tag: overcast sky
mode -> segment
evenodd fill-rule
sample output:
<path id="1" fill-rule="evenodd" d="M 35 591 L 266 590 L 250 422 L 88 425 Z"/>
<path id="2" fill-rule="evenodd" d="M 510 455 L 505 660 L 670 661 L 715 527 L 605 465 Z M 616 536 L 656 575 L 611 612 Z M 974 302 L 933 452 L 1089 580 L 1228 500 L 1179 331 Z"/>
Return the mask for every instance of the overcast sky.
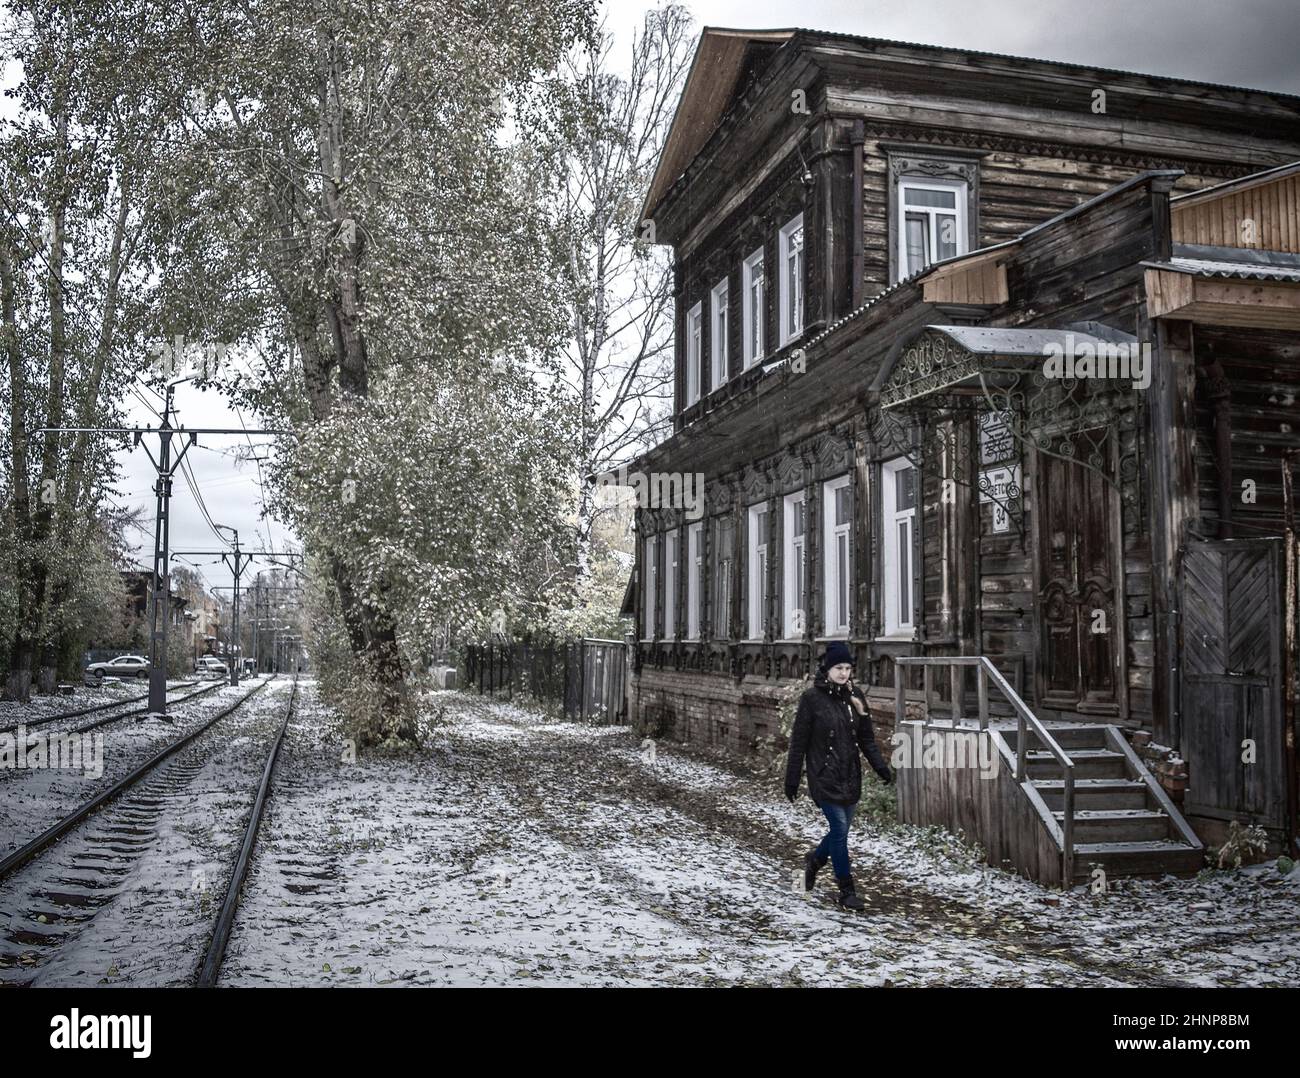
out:
<path id="1" fill-rule="evenodd" d="M 241 548 L 283 550 L 292 537 L 277 520 L 262 517 L 262 485 L 256 463 L 239 460 L 236 451 L 246 457 L 254 455 L 253 446 L 263 446 L 269 439 L 258 437 L 203 435 L 184 457 L 213 522 L 238 529 Z M 143 529 L 132 532 L 141 566 L 147 567 L 152 560 L 155 507 L 153 463 L 142 447 L 122 452 L 123 475 L 115 501 L 125 506 L 144 506 Z M 217 534 L 210 529 L 182 472 L 175 473 L 171 506 L 170 545 L 172 550 L 213 550 L 221 547 Z M 203 392 L 184 382 L 176 387 L 177 422 L 188 427 L 231 428 L 241 430 L 241 415 L 213 390 Z M 230 573 L 217 557 L 193 557 L 173 562 L 199 569 L 210 586 L 230 586 Z M 132 425 L 158 425 L 159 416 L 145 407 L 151 401 L 161 412 L 161 401 L 145 389 L 142 401 L 133 396 Z M 257 571 L 270 566 L 261 561 L 246 571 L 242 579 L 245 587 Z M 243 414 L 242 419 L 248 429 L 258 429 L 261 420 L 254 414 Z M 157 457 L 159 438 L 149 437 L 150 451 Z M 220 532 L 229 541 L 230 532 Z"/>
<path id="2" fill-rule="evenodd" d="M 754 28 L 797 27 L 843 31 L 861 35 L 1058 60 L 1300 94 L 1300 66 L 1296 60 L 1296 44 L 1300 39 L 1300 3 L 1295 0 L 1235 0 L 1226 4 L 1201 0 L 1038 0 L 1010 3 L 1005 0 L 911 0 L 881 3 L 858 0 L 774 0 L 758 5 L 737 0 L 698 0 L 688 5 L 699 28 L 705 25 Z M 257 467 L 221 453 L 249 443 L 245 439 L 209 437 L 188 458 L 213 520 L 237 528 L 245 546 L 285 543 L 286 532 L 276 521 L 263 519 Z M 146 506 L 146 529 L 135 535 L 145 565 L 152 552 L 153 468 L 143 450 L 123 455 L 122 504 Z M 218 544 L 180 474 L 173 489 L 172 549 L 209 549 Z M 181 422 L 189 426 L 240 427 L 240 417 L 215 395 L 183 384 L 176 390 Z M 626 0 L 607 0 L 604 8 L 610 28 L 625 47 L 649 6 Z M 229 585 L 229 575 L 222 566 L 204 565 L 202 569 L 209 584 Z M 133 418 L 142 424 L 157 420 L 139 403 Z M 249 428 L 259 426 L 258 416 L 243 416 Z"/>
<path id="3" fill-rule="evenodd" d="M 698 0 L 686 4 L 699 26 L 743 28 L 801 28 L 839 31 L 866 36 L 1054 60 L 1300 94 L 1300 65 L 1297 61 L 1297 44 L 1300 40 L 1300 3 L 1293 0 L 1007 0 L 762 0 Z M 624 35 L 639 23 L 648 5 L 627 0 L 605 0 L 610 28 Z"/>

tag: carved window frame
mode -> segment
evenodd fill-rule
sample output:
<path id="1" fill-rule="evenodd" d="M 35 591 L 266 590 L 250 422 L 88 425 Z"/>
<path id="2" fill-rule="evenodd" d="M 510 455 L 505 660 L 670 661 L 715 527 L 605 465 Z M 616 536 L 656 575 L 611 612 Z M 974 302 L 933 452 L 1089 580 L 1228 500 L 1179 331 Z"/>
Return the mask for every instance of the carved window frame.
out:
<path id="1" fill-rule="evenodd" d="M 982 154 L 964 156 L 957 152 L 942 150 L 930 151 L 907 148 L 896 149 L 882 146 L 886 153 L 888 182 L 888 251 L 890 284 L 898 283 L 901 271 L 899 249 L 902 214 L 900 181 L 906 178 L 921 180 L 943 180 L 964 183 L 966 192 L 965 219 L 967 238 L 965 254 L 978 249 L 979 160 Z"/>

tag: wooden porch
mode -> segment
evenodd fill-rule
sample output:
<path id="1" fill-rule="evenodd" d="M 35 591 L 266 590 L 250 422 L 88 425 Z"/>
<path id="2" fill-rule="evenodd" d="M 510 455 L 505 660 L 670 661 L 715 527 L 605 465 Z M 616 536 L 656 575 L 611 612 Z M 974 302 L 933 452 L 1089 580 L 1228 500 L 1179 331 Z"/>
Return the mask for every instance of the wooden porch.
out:
<path id="1" fill-rule="evenodd" d="M 1172 801 L 1130 746 L 1117 726 L 1103 723 L 1043 722 L 1034 714 L 986 656 L 899 657 L 900 666 L 921 666 L 925 683 L 924 716 L 907 720 L 901 677 L 897 688 L 895 742 L 910 751 L 909 766 L 897 767 L 897 804 L 901 822 L 943 826 L 982 846 L 988 863 L 1052 886 L 1070 886 L 1098 879 L 1097 869 L 1107 878 L 1193 874 L 1204 865 L 1204 846 Z M 976 680 L 974 715 L 966 714 L 965 674 L 972 669 Z M 946 677 L 951 688 L 946 707 L 937 702 L 936 675 Z"/>

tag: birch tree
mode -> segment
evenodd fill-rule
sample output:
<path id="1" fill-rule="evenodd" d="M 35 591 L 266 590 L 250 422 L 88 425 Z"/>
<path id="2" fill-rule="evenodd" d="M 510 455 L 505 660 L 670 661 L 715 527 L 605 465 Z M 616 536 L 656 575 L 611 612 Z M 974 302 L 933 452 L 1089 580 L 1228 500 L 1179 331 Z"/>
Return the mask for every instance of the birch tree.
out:
<path id="1" fill-rule="evenodd" d="M 34 677 L 41 691 L 52 691 L 57 677 L 74 673 L 85 632 L 78 588 L 102 503 L 113 478 L 112 444 L 95 434 L 41 435 L 34 432 L 47 427 L 96 427 L 118 421 L 121 395 L 142 364 L 142 333 L 151 299 L 158 219 L 147 181 L 160 151 L 147 137 L 158 115 L 146 86 L 96 50 L 103 15 L 80 6 L 34 0 L 0 8 L 7 60 L 23 72 L 0 136 L 0 344 L 7 370 L 2 394 L 8 413 L 0 469 L 7 510 L 0 541 L 11 551 L 10 616 L 6 638 L 6 698 L 27 700 Z"/>
<path id="2" fill-rule="evenodd" d="M 673 279 L 671 261 L 652 244 L 639 214 L 684 81 L 692 38 L 692 22 L 684 6 L 670 5 L 649 12 L 635 35 L 624 67 L 612 36 L 602 28 L 566 56 L 552 94 L 562 104 L 549 127 L 557 162 L 553 239 L 561 266 L 567 329 L 563 378 L 578 402 L 577 574 L 580 588 L 589 574 L 594 524 L 601 511 L 587 478 L 626 461 L 638 448 L 657 442 L 671 428 Z"/>

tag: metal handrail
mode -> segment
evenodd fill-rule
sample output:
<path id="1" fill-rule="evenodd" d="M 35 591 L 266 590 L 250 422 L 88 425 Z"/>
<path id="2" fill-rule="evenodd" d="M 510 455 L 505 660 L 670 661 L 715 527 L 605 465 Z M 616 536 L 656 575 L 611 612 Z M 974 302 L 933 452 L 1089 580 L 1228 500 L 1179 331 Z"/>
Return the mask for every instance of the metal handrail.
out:
<path id="1" fill-rule="evenodd" d="M 1027 729 L 1031 727 L 1062 769 L 1063 783 L 1063 814 L 1061 831 L 1062 849 L 1063 886 L 1070 887 L 1073 877 L 1074 762 L 1050 734 L 988 656 L 899 656 L 893 661 L 900 666 L 918 666 L 923 668 L 925 709 L 925 721 L 929 724 L 933 690 L 931 669 L 950 666 L 953 708 L 953 729 L 963 716 L 964 687 L 961 676 L 963 667 L 973 666 L 977 669 L 978 687 L 978 714 L 980 730 L 986 730 L 988 723 L 988 686 L 990 682 L 997 688 L 1016 714 L 1018 730 L 1016 761 L 1016 781 L 1023 784 L 1026 780 Z M 905 687 L 901 676 L 895 676 L 896 725 L 905 719 Z"/>

